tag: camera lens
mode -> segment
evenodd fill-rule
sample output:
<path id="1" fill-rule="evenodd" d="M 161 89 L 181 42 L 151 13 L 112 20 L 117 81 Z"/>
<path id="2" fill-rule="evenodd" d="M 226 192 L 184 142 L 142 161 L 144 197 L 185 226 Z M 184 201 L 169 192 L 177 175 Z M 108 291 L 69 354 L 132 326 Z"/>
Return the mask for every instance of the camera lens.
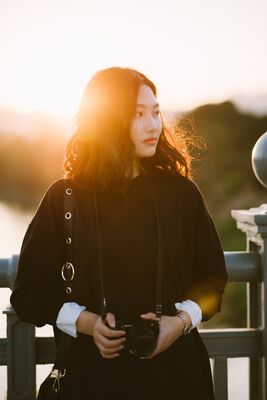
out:
<path id="1" fill-rule="evenodd" d="M 145 323 L 134 326 L 131 333 L 129 337 L 129 347 L 136 355 L 141 356 L 148 356 L 153 352 L 156 347 L 157 340 L 158 334 L 158 326 L 150 321 L 145 321 Z"/>
<path id="2" fill-rule="evenodd" d="M 135 351 L 138 355 L 145 356 L 146 356 L 152 353 L 155 346 L 154 345 L 155 343 L 154 338 L 148 337 L 149 336 L 145 336 L 141 337 L 138 337 L 137 341 L 136 339 L 135 342 Z"/>

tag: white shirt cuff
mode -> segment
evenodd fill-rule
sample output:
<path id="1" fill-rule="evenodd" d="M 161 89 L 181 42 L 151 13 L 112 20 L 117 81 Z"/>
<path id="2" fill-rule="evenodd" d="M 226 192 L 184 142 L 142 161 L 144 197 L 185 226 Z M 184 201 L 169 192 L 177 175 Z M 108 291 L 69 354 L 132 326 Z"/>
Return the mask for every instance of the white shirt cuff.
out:
<path id="1" fill-rule="evenodd" d="M 190 316 L 192 324 L 191 328 L 190 326 L 190 331 L 196 327 L 198 325 L 199 325 L 202 319 L 202 312 L 200 306 L 195 302 L 191 300 L 184 300 L 186 301 L 174 303 L 177 309 L 178 310 L 187 311 Z"/>
<path id="2" fill-rule="evenodd" d="M 81 312 L 87 308 L 85 306 L 81 306 L 78 304 L 74 302 L 67 302 L 69 303 L 64 303 L 59 312 L 57 317 L 56 324 L 59 329 L 68 334 L 76 338 L 77 338 L 77 334 L 76 321 L 78 318 Z"/>

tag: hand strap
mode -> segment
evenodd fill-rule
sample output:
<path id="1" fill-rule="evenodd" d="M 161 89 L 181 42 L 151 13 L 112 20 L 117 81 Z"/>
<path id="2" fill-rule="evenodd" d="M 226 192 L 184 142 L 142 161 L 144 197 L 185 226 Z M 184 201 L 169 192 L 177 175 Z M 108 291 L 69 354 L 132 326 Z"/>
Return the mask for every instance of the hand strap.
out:
<path id="1" fill-rule="evenodd" d="M 72 233 L 72 228 L 74 213 L 74 202 L 73 198 L 74 194 L 69 179 L 68 181 L 64 180 L 64 216 L 65 222 L 64 226 L 65 234 L 65 262 L 62 268 L 61 273 L 62 277 L 65 282 L 65 291 L 68 296 L 72 293 L 72 280 L 74 279 L 75 271 L 74 266 L 72 260 L 72 240 L 73 242 Z"/>

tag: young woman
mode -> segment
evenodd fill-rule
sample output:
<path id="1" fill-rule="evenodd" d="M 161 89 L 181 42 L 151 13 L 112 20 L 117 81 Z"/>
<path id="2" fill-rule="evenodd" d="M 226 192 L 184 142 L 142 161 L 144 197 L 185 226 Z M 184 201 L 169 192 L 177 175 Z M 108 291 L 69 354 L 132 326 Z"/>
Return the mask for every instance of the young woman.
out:
<path id="1" fill-rule="evenodd" d="M 98 71 L 90 81 L 84 93 L 77 118 L 77 129 L 68 144 L 64 178 L 57 180 L 47 190 L 27 231 L 22 246 L 14 290 L 11 296 L 11 303 L 21 320 L 40 326 L 47 324 L 53 325 L 56 340 L 61 330 L 74 337 L 68 355 L 67 372 L 61 389 L 62 399 L 100 399 L 113 398 L 140 399 L 185 398 L 191 400 L 198 398 L 209 400 L 214 399 L 213 387 L 208 353 L 197 329 L 199 322 L 208 320 L 220 311 L 227 275 L 221 243 L 200 190 L 191 178 L 191 159 L 185 138 L 165 126 L 157 100 L 156 88 L 148 78 L 134 69 L 114 67 Z M 147 324 L 155 335 L 147 341 L 141 324 Z M 74 209 L 64 210 L 65 198 L 72 198 Z M 71 264 L 66 264 L 66 252 L 71 255 Z M 71 233 L 66 233 L 65 226 L 71 222 Z M 139 325 L 134 337 L 129 334 Z M 137 341 L 141 347 L 136 351 Z"/>

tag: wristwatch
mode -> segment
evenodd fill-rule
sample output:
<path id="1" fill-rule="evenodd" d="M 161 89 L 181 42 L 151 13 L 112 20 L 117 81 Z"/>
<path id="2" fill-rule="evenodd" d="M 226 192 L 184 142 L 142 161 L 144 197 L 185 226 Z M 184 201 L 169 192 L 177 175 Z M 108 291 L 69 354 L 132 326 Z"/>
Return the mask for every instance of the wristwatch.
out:
<path id="1" fill-rule="evenodd" d="M 186 317 L 182 314 L 182 310 L 179 310 L 177 313 L 177 317 L 178 317 L 183 321 L 184 325 L 184 329 L 182 335 L 188 335 L 190 332 L 190 327 L 188 323 L 187 322 Z"/>

